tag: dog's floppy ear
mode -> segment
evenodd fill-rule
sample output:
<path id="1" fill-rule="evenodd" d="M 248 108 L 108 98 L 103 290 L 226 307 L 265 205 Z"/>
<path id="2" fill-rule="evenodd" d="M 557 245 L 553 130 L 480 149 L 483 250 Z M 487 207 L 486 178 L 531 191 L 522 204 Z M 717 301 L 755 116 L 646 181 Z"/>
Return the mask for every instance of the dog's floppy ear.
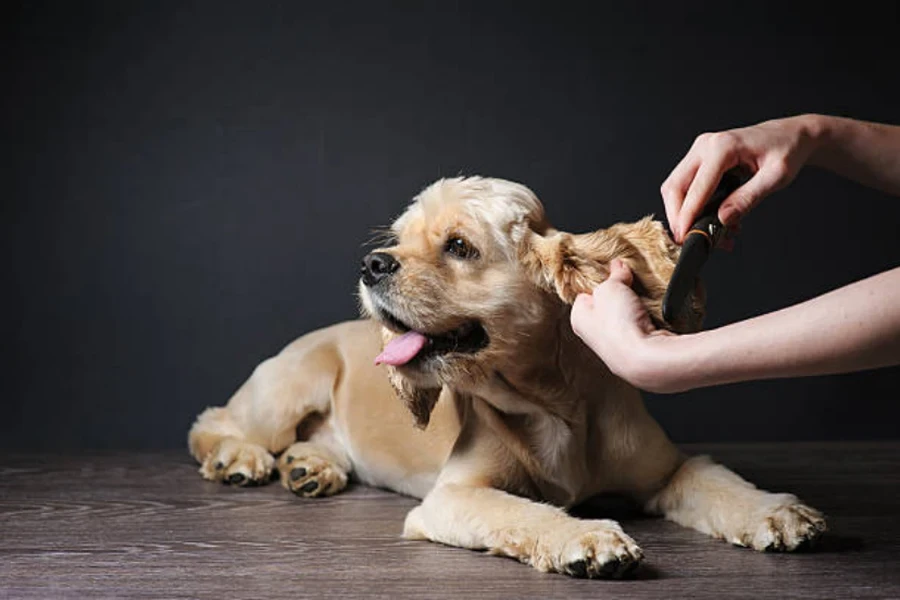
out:
<path id="1" fill-rule="evenodd" d="M 399 399 L 404 402 L 411 413 L 418 428 L 425 429 L 429 423 L 431 414 L 439 399 L 442 388 L 440 386 L 420 387 L 415 382 L 404 376 L 393 366 L 387 365 L 388 379 Z M 396 334 L 382 327 L 381 334 L 384 344 L 388 343 Z"/>
<path id="2" fill-rule="evenodd" d="M 700 328 L 705 312 L 705 290 L 698 279 L 690 299 L 691 309 L 683 320 L 677 323 L 666 323 L 662 317 L 662 301 L 679 255 L 679 248 L 667 234 L 661 222 L 646 217 L 634 223 L 619 223 L 605 229 L 583 234 L 574 234 L 547 229 L 542 233 L 531 231 L 525 238 L 522 248 L 522 262 L 531 277 L 539 287 L 556 294 L 566 303 L 572 304 L 579 293 L 592 293 L 594 287 L 608 278 L 610 261 L 615 258 L 623 260 L 635 274 L 633 287 L 644 302 L 656 326 L 679 332 L 695 331 Z"/>
<path id="3" fill-rule="evenodd" d="M 431 414 L 440 396 L 441 388 L 427 388 L 419 387 L 402 375 L 393 367 L 388 367 L 389 380 L 396 394 L 406 405 L 414 417 L 416 428 L 425 429 L 429 423 Z"/>

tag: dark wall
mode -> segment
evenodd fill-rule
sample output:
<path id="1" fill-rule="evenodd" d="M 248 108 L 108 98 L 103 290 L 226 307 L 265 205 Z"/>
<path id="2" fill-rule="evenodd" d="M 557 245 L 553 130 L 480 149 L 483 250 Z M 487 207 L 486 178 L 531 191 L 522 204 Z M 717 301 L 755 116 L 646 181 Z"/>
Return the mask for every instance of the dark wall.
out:
<path id="1" fill-rule="evenodd" d="M 557 227 L 579 232 L 653 213 L 665 218 L 657 188 L 699 133 L 811 110 L 893 123 L 900 121 L 896 7 L 849 14 L 784 14 L 787 3 L 753 6 L 752 14 L 636 5 L 624 12 L 565 3 L 127 2 L 32 3 L 7 6 L 2 25 L 2 244 L 5 260 L 1 446 L 46 448 L 183 446 L 190 421 L 204 406 L 224 403 L 257 363 L 306 330 L 358 316 L 354 290 L 363 245 L 374 227 L 389 223 L 417 191 L 439 176 L 482 174 L 519 180 L 537 191 Z M 789 305 L 900 263 L 900 201 L 821 172 L 805 171 L 791 188 L 773 196 L 745 221 L 742 239 L 734 253 L 715 255 L 707 268 L 710 327 Z M 676 440 L 786 440 L 897 437 L 897 368 L 842 376 L 743 384 L 648 399 L 649 406 Z"/>

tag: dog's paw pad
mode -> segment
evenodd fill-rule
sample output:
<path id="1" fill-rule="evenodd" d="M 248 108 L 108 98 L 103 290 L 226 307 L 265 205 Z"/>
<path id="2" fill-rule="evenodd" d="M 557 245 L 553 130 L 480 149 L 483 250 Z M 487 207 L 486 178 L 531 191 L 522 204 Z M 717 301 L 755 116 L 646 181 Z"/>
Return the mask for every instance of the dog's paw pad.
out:
<path id="1" fill-rule="evenodd" d="M 279 463 L 282 485 L 291 492 L 303 497 L 315 497 L 332 495 L 344 489 L 347 484 L 347 474 L 341 467 L 324 458 L 313 455 L 308 452 L 298 455 L 288 449 L 281 458 Z"/>
<path id="2" fill-rule="evenodd" d="M 271 454 L 264 448 L 255 444 L 232 439 L 226 439 L 217 444 L 203 462 L 200 468 L 201 475 L 206 479 L 241 486 L 257 485 L 268 481 L 274 468 L 275 462 Z"/>

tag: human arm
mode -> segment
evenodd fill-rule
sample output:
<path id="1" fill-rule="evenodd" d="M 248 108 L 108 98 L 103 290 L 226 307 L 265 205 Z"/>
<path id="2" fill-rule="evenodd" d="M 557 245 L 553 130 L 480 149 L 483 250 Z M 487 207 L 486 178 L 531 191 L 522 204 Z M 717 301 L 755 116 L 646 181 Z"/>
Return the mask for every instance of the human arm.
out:
<path id="1" fill-rule="evenodd" d="M 630 288 L 631 274 L 627 267 L 617 261 L 608 280 L 596 288 L 593 295 L 582 295 L 577 298 L 571 316 L 573 329 L 613 372 L 637 387 L 653 392 L 670 393 L 696 388 L 750 380 L 835 374 L 900 364 L 900 267 L 859 281 L 793 306 L 715 329 L 677 336 L 655 330 L 637 296 Z"/>
<path id="2" fill-rule="evenodd" d="M 697 218 L 725 171 L 739 165 L 749 168 L 753 176 L 724 200 L 718 211 L 718 217 L 724 225 L 733 226 L 764 198 L 791 183 L 805 164 L 826 169 L 862 184 L 893 194 L 900 195 L 900 126 L 883 124 L 818 114 L 806 114 L 771 120 L 747 127 L 699 135 L 685 156 L 661 185 L 667 218 L 675 240 L 682 244 L 685 233 Z"/>
<path id="3" fill-rule="evenodd" d="M 807 115 L 816 140 L 815 148 L 808 160 L 809 165 L 826 169 L 844 177 L 889 194 L 900 196 L 900 126 L 863 121 L 840 117 L 817 115 Z"/>

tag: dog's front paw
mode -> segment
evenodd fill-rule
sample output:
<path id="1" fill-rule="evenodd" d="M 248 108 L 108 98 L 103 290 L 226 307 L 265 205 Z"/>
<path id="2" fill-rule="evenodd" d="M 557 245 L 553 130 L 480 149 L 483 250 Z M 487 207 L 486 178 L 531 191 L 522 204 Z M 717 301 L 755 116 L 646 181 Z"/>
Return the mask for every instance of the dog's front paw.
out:
<path id="1" fill-rule="evenodd" d="M 274 458 L 266 449 L 259 445 L 235 439 L 229 438 L 219 442 L 207 456 L 200 467 L 199 472 L 205 479 L 244 486 L 265 483 L 270 479 L 275 463 Z"/>
<path id="2" fill-rule="evenodd" d="M 346 471 L 340 466 L 325 456 L 326 452 L 319 452 L 313 444 L 300 442 L 287 449 L 280 458 L 278 464 L 282 485 L 288 490 L 300 496 L 309 497 L 326 496 L 336 494 L 346 487 L 348 479 Z"/>
<path id="3" fill-rule="evenodd" d="M 792 496 L 790 502 L 778 504 L 763 510 L 761 514 L 742 535 L 732 542 L 738 545 L 747 546 L 760 551 L 790 551 L 813 546 L 827 529 L 825 519 L 820 512 L 799 502 Z"/>
<path id="4" fill-rule="evenodd" d="M 643 559 L 643 553 L 633 539 L 625 533 L 615 521 L 607 520 L 589 520 L 575 522 L 543 536 L 539 541 L 532 565 L 542 571 L 554 571 L 581 578 L 620 578 L 626 576 L 635 570 Z"/>

